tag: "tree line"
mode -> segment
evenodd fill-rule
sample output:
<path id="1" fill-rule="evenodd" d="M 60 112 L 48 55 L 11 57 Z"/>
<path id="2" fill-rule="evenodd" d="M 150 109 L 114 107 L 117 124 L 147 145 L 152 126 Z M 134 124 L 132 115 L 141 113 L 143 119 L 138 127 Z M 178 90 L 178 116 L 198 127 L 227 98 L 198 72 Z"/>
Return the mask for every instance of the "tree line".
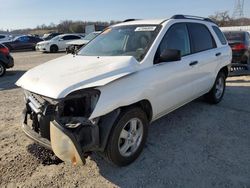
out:
<path id="1" fill-rule="evenodd" d="M 232 26 L 241 26 L 250 25 L 250 18 L 242 18 L 234 19 L 234 18 L 230 16 L 228 11 L 224 11 L 220 12 L 217 12 L 213 15 L 209 16 L 210 20 L 211 19 L 221 27 Z"/>
<path id="2" fill-rule="evenodd" d="M 45 24 L 39 25 L 35 28 L 19 29 L 8 31 L 1 31 L 0 29 L 0 33 L 19 34 L 37 34 L 41 35 L 45 33 L 51 32 L 70 33 L 85 33 L 85 26 L 88 25 L 96 25 L 107 26 L 112 25 L 118 23 L 120 23 L 120 21 L 113 21 L 113 20 L 109 22 L 95 21 L 97 22 L 89 21 L 80 21 L 64 20 L 66 21 L 62 21 L 58 24 L 51 23 L 48 25 Z"/>

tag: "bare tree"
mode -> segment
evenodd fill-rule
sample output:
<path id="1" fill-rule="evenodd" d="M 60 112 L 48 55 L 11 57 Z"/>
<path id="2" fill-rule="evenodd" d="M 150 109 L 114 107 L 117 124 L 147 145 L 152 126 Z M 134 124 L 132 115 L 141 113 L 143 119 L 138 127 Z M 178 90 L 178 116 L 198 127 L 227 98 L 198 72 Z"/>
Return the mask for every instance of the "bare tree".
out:
<path id="1" fill-rule="evenodd" d="M 217 12 L 213 15 L 209 16 L 209 18 L 216 22 L 219 26 L 227 26 L 232 25 L 233 21 L 233 20 L 230 16 L 228 11 L 224 11 L 222 12 Z"/>

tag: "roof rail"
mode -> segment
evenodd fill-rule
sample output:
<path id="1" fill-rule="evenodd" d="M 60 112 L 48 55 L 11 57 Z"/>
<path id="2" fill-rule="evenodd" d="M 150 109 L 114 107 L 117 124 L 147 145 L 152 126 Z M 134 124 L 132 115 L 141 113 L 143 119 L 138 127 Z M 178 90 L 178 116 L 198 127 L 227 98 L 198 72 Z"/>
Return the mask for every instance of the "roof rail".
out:
<path id="1" fill-rule="evenodd" d="M 209 22 L 217 24 L 214 22 L 214 21 L 208 18 L 201 17 L 197 16 L 187 15 L 175 15 L 170 18 L 171 19 L 188 19 L 197 20 L 201 20 Z"/>
<path id="2" fill-rule="evenodd" d="M 137 19 L 127 19 L 122 22 L 127 22 L 139 20 Z"/>

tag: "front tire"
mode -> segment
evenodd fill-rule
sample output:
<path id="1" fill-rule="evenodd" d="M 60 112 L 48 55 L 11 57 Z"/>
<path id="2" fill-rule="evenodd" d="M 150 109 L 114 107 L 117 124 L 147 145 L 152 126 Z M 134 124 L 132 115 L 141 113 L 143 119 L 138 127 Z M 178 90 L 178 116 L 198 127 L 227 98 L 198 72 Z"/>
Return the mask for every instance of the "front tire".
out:
<path id="1" fill-rule="evenodd" d="M 107 159 L 116 165 L 120 166 L 124 166 L 128 165 L 137 159 L 140 154 L 144 148 L 148 132 L 148 120 L 146 115 L 141 108 L 136 107 L 134 108 L 130 108 L 123 111 L 118 117 L 116 121 L 110 134 L 109 140 L 106 147 L 105 151 L 105 155 Z"/>
<path id="2" fill-rule="evenodd" d="M 59 52 L 58 51 L 58 46 L 56 45 L 52 45 L 50 48 L 50 52 L 53 53 Z"/>
<path id="3" fill-rule="evenodd" d="M 224 95 L 226 84 L 226 77 L 225 73 L 221 72 L 219 72 L 216 79 L 214 84 L 212 88 L 205 96 L 206 101 L 212 104 L 216 104 L 220 102 L 222 99 Z"/>

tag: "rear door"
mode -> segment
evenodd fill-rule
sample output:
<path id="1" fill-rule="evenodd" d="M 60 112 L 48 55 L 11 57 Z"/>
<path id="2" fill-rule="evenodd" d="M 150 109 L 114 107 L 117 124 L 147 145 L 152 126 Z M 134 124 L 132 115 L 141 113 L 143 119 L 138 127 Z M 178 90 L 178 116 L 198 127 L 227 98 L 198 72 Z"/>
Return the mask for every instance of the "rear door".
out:
<path id="1" fill-rule="evenodd" d="M 191 49 L 192 55 L 189 57 L 192 57 L 195 63 L 191 65 L 193 72 L 192 70 L 194 81 L 194 95 L 199 96 L 209 91 L 213 84 L 215 79 L 214 77 L 214 73 L 218 64 L 219 64 L 220 60 L 221 53 L 219 49 L 216 48 L 216 43 L 209 29 L 206 25 L 198 23 L 189 23 L 187 24 L 190 35 L 191 45 Z"/>

